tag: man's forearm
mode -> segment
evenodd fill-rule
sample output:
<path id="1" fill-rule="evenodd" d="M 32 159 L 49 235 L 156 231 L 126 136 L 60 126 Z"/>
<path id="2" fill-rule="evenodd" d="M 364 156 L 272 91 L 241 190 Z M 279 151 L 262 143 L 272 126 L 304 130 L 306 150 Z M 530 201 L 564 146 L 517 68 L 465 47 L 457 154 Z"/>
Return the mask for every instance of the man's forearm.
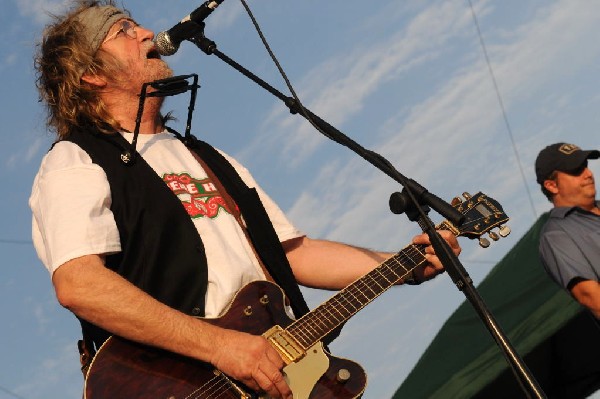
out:
<path id="1" fill-rule="evenodd" d="M 312 287 L 326 289 L 342 289 L 367 273 L 393 255 L 394 253 L 379 252 L 336 242 L 302 237 L 282 243 L 297 281 L 301 284 Z M 420 282 L 433 278 L 444 270 L 439 258 L 435 255 L 426 233 L 413 237 L 413 244 L 423 245 L 425 249 L 425 262 L 415 269 L 414 278 Z M 447 231 L 439 231 L 456 255 L 460 254 L 461 249 L 454 235 Z"/>
<path id="2" fill-rule="evenodd" d="M 571 289 L 571 293 L 576 300 L 581 304 L 589 309 L 593 313 L 596 318 L 600 319 L 600 285 L 598 282 L 590 280 L 582 280 L 574 285 Z"/>
<path id="3" fill-rule="evenodd" d="M 291 392 L 281 373 L 284 363 L 278 353 L 265 338 L 216 326 L 201 319 L 186 315 L 159 302 L 104 266 L 102 260 L 96 256 L 86 256 L 64 264 L 55 271 L 53 279 L 59 302 L 78 316 L 118 336 L 210 363 L 221 371 L 257 391 L 266 391 L 271 397 L 289 396 Z"/>
<path id="4" fill-rule="evenodd" d="M 393 253 L 378 252 L 330 241 L 313 239 L 305 237 L 291 242 L 284 243 L 284 248 L 298 282 L 306 286 L 325 289 L 342 289 L 393 255 Z"/>
<path id="5" fill-rule="evenodd" d="M 205 361 L 210 361 L 218 328 L 198 319 L 184 314 L 161 303 L 103 265 L 101 258 L 93 255 L 75 259 L 66 263 L 57 269 L 53 276 L 53 281 L 59 302 L 78 316 L 114 334 L 128 339 L 164 349 Z"/>

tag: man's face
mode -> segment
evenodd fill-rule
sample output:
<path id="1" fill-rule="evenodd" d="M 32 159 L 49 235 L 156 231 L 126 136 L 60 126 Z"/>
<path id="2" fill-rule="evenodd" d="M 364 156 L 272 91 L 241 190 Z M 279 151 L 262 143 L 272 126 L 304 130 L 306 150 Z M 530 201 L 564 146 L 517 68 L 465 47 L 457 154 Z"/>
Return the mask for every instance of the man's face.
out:
<path id="1" fill-rule="evenodd" d="M 115 58 L 121 65 L 120 72 L 109 78 L 111 84 L 120 89 L 129 90 L 138 95 L 143 83 L 165 78 L 172 76 L 172 71 L 162 59 L 155 49 L 152 40 L 154 36 L 153 32 L 135 24 L 132 20 L 122 19 L 114 24 L 109 31 L 100 48 Z"/>
<path id="2" fill-rule="evenodd" d="M 579 206 L 585 209 L 595 204 L 596 189 L 593 174 L 587 166 L 587 162 L 576 170 L 565 172 L 557 171 L 555 180 L 546 180 L 544 184 L 547 189 L 554 194 L 553 202 L 555 206 Z"/>

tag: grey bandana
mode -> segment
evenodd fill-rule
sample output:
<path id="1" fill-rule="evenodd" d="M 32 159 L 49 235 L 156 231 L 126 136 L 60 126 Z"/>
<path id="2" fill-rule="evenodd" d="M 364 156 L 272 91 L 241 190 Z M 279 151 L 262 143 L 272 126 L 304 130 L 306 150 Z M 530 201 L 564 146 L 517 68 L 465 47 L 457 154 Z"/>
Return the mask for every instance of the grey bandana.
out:
<path id="1" fill-rule="evenodd" d="M 94 55 L 101 45 L 112 25 L 119 20 L 130 17 L 121 10 L 111 5 L 106 6 L 92 7 L 88 8 L 77 15 L 76 19 L 81 25 L 83 29 L 81 33 L 88 44 Z"/>

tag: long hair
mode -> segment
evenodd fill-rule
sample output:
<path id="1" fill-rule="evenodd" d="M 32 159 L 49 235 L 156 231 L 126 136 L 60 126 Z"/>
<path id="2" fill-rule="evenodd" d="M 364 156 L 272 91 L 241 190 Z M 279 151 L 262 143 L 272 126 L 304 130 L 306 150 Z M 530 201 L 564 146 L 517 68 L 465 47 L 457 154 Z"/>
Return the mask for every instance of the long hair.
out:
<path id="1" fill-rule="evenodd" d="M 119 123 L 112 117 L 101 99 L 97 88 L 81 80 L 82 73 L 109 76 L 118 66 L 116 60 L 101 49 L 94 54 L 80 34 L 82 27 L 75 17 L 85 9 L 102 5 L 113 5 L 113 0 L 78 0 L 73 8 L 62 16 L 52 16 L 53 22 L 47 25 L 41 41 L 38 45 L 34 63 L 36 71 L 36 85 L 39 91 L 40 101 L 45 103 L 47 118 L 46 122 L 49 129 L 55 132 L 58 139 L 64 138 L 77 129 L 93 127 L 102 132 L 113 132 L 120 129 Z"/>

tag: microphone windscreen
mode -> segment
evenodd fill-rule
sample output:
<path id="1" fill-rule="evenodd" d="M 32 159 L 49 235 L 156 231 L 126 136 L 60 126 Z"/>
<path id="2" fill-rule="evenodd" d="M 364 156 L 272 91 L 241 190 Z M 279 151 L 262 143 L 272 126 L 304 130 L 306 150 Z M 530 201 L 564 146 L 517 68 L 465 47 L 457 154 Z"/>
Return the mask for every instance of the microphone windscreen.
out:
<path id="1" fill-rule="evenodd" d="M 154 40 L 155 46 L 158 53 L 163 56 L 169 56 L 175 54 L 178 49 L 179 45 L 178 43 L 175 47 L 171 41 L 169 33 L 167 31 L 163 31 L 158 33 Z"/>
<path id="2" fill-rule="evenodd" d="M 203 32 L 204 27 L 204 23 L 199 23 L 189 20 L 177 24 L 167 31 L 159 32 L 154 40 L 158 53 L 164 56 L 169 56 L 175 54 L 179 48 L 181 42 L 191 38 Z"/>

